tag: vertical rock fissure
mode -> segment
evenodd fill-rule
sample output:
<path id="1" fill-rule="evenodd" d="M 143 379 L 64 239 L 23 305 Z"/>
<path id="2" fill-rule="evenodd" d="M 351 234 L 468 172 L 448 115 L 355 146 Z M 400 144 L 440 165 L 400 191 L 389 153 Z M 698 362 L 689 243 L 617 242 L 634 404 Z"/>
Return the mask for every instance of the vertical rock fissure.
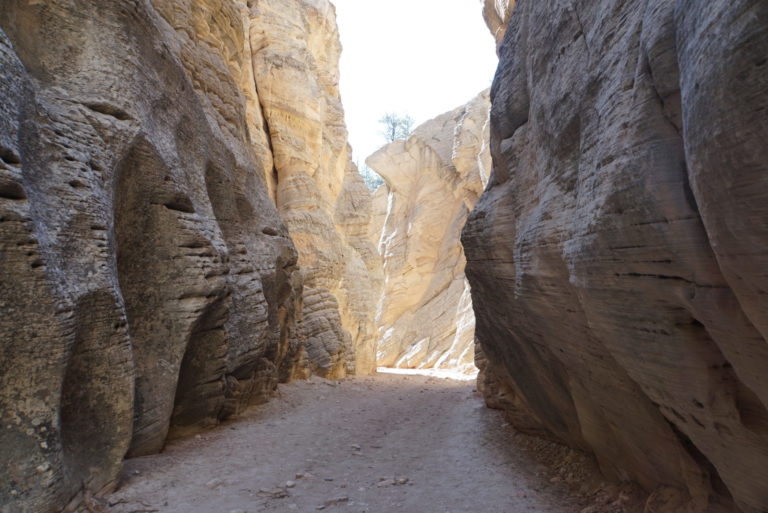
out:
<path id="1" fill-rule="evenodd" d="M 268 145 L 269 152 L 274 155 L 275 151 L 272 136 L 272 132 L 270 129 L 269 123 L 264 104 L 262 100 L 262 93 L 259 89 L 259 84 L 256 78 L 256 70 L 253 63 L 250 63 L 254 77 L 254 83 L 253 83 L 258 99 L 258 104 L 263 124 L 262 122 L 263 129 Z M 279 175 L 277 167 L 273 162 L 271 174 L 275 185 L 279 185 Z M 253 44 L 252 38 L 249 30 L 248 39 L 248 44 L 252 56 L 256 55 Z M 277 195 L 275 190 L 273 199 L 277 207 L 279 207 Z M 251 8 L 253 3 L 249 2 L 247 7 Z"/>

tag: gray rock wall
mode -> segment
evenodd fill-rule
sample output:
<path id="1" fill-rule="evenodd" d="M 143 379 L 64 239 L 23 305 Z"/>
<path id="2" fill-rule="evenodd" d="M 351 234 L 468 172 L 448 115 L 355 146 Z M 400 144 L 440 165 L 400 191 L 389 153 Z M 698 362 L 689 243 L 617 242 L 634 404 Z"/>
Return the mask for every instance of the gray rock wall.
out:
<path id="1" fill-rule="evenodd" d="M 296 252 L 271 198 L 264 178 L 272 173 L 261 126 L 248 122 L 248 90 L 241 87 L 251 65 L 241 3 L 197 10 L 183 38 L 164 16 L 182 4 L 167 1 L 83 2 L 76 0 L 37 2 L 9 0 L 0 4 L 0 303 L 0 512 L 47 513 L 78 502 L 86 489 L 94 493 L 112 488 L 124 456 L 159 452 L 166 439 L 211 426 L 248 405 L 265 401 L 279 381 L 291 379 L 300 353 L 299 339 L 292 336 L 302 286 Z M 200 49 L 205 39 L 215 38 L 220 44 Z"/>
<path id="2" fill-rule="evenodd" d="M 520 1 L 516 5 L 500 50 L 500 65 L 492 91 L 491 140 L 494 167 L 488 188 L 469 217 L 463 235 L 485 373 L 482 383 L 490 403 L 507 409 L 516 425 L 594 452 L 606 475 L 637 481 L 650 492 L 649 511 L 720 511 L 737 505 L 743 512 L 760 513 L 768 510 L 768 245 L 768 2 L 757 0 L 720 2 L 653 0 L 574 2 Z"/>

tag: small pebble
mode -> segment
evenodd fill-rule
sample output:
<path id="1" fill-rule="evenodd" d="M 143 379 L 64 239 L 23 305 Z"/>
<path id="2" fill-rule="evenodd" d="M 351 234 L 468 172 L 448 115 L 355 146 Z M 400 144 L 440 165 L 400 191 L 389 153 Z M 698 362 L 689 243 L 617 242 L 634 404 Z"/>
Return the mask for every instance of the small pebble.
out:
<path id="1" fill-rule="evenodd" d="M 333 505 L 336 505 L 342 503 L 349 502 L 349 497 L 345 496 L 341 496 L 325 501 L 326 502 L 322 505 L 326 507 Z"/>
<path id="2" fill-rule="evenodd" d="M 212 479 L 205 484 L 209 488 L 214 489 L 223 484 L 222 480 L 220 479 Z"/>
<path id="3" fill-rule="evenodd" d="M 296 486 L 296 482 L 294 481 L 289 481 L 291 480 L 287 481 L 286 480 L 285 486 L 288 488 L 293 488 Z"/>

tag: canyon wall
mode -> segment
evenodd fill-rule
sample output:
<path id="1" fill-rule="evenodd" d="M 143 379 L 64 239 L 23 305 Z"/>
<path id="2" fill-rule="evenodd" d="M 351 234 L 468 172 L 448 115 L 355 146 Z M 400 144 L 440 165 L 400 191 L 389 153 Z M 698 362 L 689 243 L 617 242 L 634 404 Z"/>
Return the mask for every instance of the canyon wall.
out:
<path id="1" fill-rule="evenodd" d="M 375 297 L 376 254 L 367 234 L 369 195 L 349 161 L 337 83 L 338 44 L 332 5 L 322 1 L 291 2 L 196 0 L 136 0 L 108 2 L 6 0 L 0 4 L 0 390 L 0 512 L 48 513 L 113 487 L 125 455 L 136 456 L 160 451 L 167 439 L 206 428 L 271 395 L 277 383 L 313 371 L 333 377 L 350 370 L 369 371 L 374 367 L 372 316 L 365 310 Z M 300 265 L 307 271 L 303 295 Z"/>
<path id="2" fill-rule="evenodd" d="M 299 261 L 304 275 L 303 316 L 297 333 L 306 347 L 309 370 L 328 378 L 342 377 L 348 373 L 367 374 L 375 371 L 375 345 L 373 316 L 380 286 L 381 263 L 368 236 L 371 195 L 352 162 L 339 92 L 339 59 L 341 50 L 333 5 L 327 0 L 261 0 L 252 4 L 250 38 L 256 86 L 274 156 L 276 203 L 299 253 Z"/>
<path id="3" fill-rule="evenodd" d="M 768 254 L 768 5 L 762 1 L 696 2 L 644 0 L 563 3 L 522 0 L 516 4 L 500 49 L 500 65 L 492 88 L 491 147 L 494 164 L 488 187 L 469 217 L 463 235 L 485 376 L 481 385 L 490 404 L 507 409 L 514 424 L 593 452 L 607 476 L 635 480 L 651 493 L 646 512 L 732 511 L 734 504 L 743 512 L 764 513 L 768 508 Z"/>
<path id="4" fill-rule="evenodd" d="M 482 0 L 483 8 L 483 17 L 491 33 L 499 46 L 503 39 L 516 2 L 516 0 Z"/>
<path id="5" fill-rule="evenodd" d="M 490 168 L 490 154 L 487 143 L 488 137 L 489 92 L 485 91 L 468 104 L 418 126 L 408 139 L 392 142 L 368 158 L 367 164 L 384 178 L 385 182 L 376 193 L 374 226 L 380 227 L 379 250 L 384 261 L 384 285 L 376 316 L 379 338 L 377 356 L 379 366 L 410 368 L 450 368 L 470 372 L 474 370 L 474 318 L 469 290 L 464 274 L 465 258 L 458 239 L 468 213 L 481 193 Z"/>

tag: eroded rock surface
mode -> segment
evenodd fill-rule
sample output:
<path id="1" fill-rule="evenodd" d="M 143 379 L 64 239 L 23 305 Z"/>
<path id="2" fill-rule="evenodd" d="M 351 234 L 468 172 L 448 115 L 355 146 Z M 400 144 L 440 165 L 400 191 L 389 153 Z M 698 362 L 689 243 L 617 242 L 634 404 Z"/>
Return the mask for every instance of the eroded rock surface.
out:
<path id="1" fill-rule="evenodd" d="M 765 270 L 768 259 L 768 117 L 768 4 L 757 0 L 722 2 L 679 2 L 638 0 L 623 2 L 542 3 L 522 0 L 515 8 L 500 51 L 501 63 L 492 89 L 491 144 L 494 166 L 489 185 L 470 217 L 462 235 L 477 320 L 477 338 L 487 362 L 483 384 L 490 401 L 505 407 L 518 427 L 541 432 L 595 453 L 606 475 L 635 480 L 652 493 L 647 511 L 721 511 L 737 507 L 748 513 L 768 511 L 768 296 Z"/>
<path id="2" fill-rule="evenodd" d="M 125 456 L 159 452 L 167 439 L 214 425 L 249 405 L 266 401 L 278 383 L 313 369 L 332 376 L 353 365 L 359 355 L 358 372 L 373 369 L 372 315 L 364 310 L 374 293 L 363 275 L 379 261 L 368 239 L 365 188 L 350 165 L 336 82 L 338 51 L 332 7 L 326 2 L 259 2 L 204 0 L 134 0 L 122 2 L 33 2 L 10 0 L 0 4 L 0 330 L 0 512 L 47 513 L 80 501 L 85 493 L 111 489 Z M 294 228 L 307 278 L 304 321 L 300 326 L 302 275 L 286 224 Z"/>
<path id="3" fill-rule="evenodd" d="M 464 274 L 465 258 L 458 239 L 467 215 L 482 191 L 490 165 L 490 155 L 487 143 L 489 96 L 487 90 L 469 103 L 419 126 L 407 140 L 392 142 L 367 159 L 368 165 L 383 177 L 386 183 L 375 194 L 374 211 L 379 217 L 373 224 L 382 228 L 378 247 L 384 261 L 384 286 L 377 313 L 379 343 L 377 355 L 380 366 L 411 368 L 459 368 L 469 372 L 474 370 L 474 318 L 469 290 Z"/>
<path id="4" fill-rule="evenodd" d="M 298 334 L 306 346 L 309 367 L 312 372 L 329 378 L 340 377 L 348 373 L 367 374 L 375 370 L 373 315 L 380 285 L 381 263 L 368 236 L 371 195 L 352 162 L 339 92 L 338 63 L 341 51 L 333 6 L 328 0 L 266 0 L 253 3 L 250 34 L 257 88 L 274 154 L 277 205 L 297 247 L 305 283 L 303 315 Z"/>
<path id="5" fill-rule="evenodd" d="M 516 2 L 516 0 L 483 0 L 483 17 L 488 27 L 495 39 L 499 46 L 503 39 Z"/>

